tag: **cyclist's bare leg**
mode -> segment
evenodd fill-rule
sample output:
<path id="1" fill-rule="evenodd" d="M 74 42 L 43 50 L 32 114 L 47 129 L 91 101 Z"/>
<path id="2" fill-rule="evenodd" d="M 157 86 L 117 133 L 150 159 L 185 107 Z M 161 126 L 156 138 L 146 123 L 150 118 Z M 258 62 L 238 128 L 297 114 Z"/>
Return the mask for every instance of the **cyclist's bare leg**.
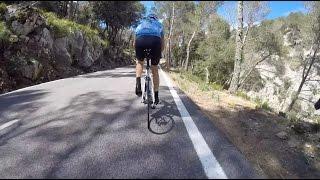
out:
<path id="1" fill-rule="evenodd" d="M 143 67 L 144 61 L 136 60 L 136 77 L 141 77 L 141 76 L 143 72 Z"/>
<path id="2" fill-rule="evenodd" d="M 156 65 L 152 65 L 151 67 L 153 79 L 154 86 L 154 90 L 155 92 L 158 91 L 159 87 L 159 81 L 158 66 Z"/>
<path id="3" fill-rule="evenodd" d="M 143 65 L 144 61 L 137 60 L 136 63 L 136 94 L 137 96 L 141 96 L 142 95 L 141 84 L 141 77 L 143 70 Z"/>
<path id="4" fill-rule="evenodd" d="M 158 94 L 159 86 L 159 81 L 158 66 L 156 65 L 152 65 L 151 68 L 152 72 L 153 82 L 155 97 L 155 104 L 158 104 L 159 102 Z"/>

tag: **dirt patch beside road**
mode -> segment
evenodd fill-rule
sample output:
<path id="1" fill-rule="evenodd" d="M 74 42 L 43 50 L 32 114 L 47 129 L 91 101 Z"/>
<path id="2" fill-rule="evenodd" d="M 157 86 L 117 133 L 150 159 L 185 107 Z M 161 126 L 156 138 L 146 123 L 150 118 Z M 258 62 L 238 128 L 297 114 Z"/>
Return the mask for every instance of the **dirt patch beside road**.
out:
<path id="1" fill-rule="evenodd" d="M 173 80 L 174 85 L 177 86 L 187 94 L 211 120 L 247 158 L 253 165 L 257 172 L 269 178 L 280 178 L 284 179 L 291 178 L 320 178 L 319 148 L 317 136 L 312 134 L 314 141 L 310 140 L 310 135 L 306 134 L 301 135 L 295 133 L 290 126 L 290 122 L 286 119 L 266 110 L 257 108 L 255 103 L 236 96 L 231 95 L 224 91 L 219 91 L 210 89 L 206 90 L 201 89 L 200 84 L 184 78 L 178 73 L 170 72 L 169 74 Z"/>

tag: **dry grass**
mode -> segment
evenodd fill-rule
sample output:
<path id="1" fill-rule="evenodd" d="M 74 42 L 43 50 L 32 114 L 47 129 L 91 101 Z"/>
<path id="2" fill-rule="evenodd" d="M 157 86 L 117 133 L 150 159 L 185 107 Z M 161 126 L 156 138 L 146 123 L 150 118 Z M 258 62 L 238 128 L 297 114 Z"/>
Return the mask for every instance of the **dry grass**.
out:
<path id="1" fill-rule="evenodd" d="M 260 109 L 256 109 L 257 104 L 239 97 L 232 95 L 225 91 L 219 91 L 215 90 L 203 91 L 198 83 L 189 80 L 185 78 L 182 79 L 179 73 L 170 72 L 169 74 L 173 80 L 173 84 L 183 90 L 189 98 L 196 103 L 199 107 L 211 120 L 247 158 L 253 165 L 258 173 L 269 178 L 320 178 L 319 161 L 309 161 L 305 156 L 304 151 L 308 150 L 313 152 L 317 151 L 311 146 L 304 147 L 305 141 L 306 140 L 288 130 L 288 120 L 278 116 L 276 114 Z M 276 135 L 279 131 L 284 131 L 288 132 L 289 138 L 288 140 L 281 140 Z M 293 139 L 299 141 L 300 145 L 294 148 L 288 146 L 288 141 Z"/>
<path id="2" fill-rule="evenodd" d="M 177 73 L 170 72 L 170 75 L 173 80 L 174 85 L 180 87 L 187 95 L 191 96 L 194 101 L 198 104 L 203 105 L 203 107 L 221 107 L 226 108 L 232 111 L 237 107 L 253 109 L 255 109 L 256 105 L 254 102 L 249 101 L 237 96 L 232 95 L 225 91 L 212 90 L 208 91 L 202 91 L 200 88 L 198 83 L 186 80 L 181 79 L 179 74 Z"/>

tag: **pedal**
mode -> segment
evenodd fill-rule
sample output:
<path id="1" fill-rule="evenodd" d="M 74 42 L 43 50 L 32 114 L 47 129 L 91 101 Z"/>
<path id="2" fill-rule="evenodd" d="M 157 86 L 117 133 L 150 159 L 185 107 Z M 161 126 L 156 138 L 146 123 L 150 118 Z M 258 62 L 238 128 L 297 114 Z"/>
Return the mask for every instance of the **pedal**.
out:
<path id="1" fill-rule="evenodd" d="M 160 100 L 159 101 L 156 105 L 162 104 Z"/>
<path id="2" fill-rule="evenodd" d="M 141 103 L 147 104 L 147 101 L 146 96 L 144 96 L 141 101 Z"/>

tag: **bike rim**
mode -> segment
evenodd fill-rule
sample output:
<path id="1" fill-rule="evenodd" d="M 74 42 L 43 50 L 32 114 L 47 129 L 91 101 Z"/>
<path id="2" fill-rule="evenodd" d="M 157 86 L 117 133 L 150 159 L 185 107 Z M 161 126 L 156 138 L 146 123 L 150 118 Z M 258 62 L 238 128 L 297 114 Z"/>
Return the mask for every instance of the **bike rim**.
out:
<path id="1" fill-rule="evenodd" d="M 149 108 L 150 110 L 149 96 L 149 90 L 150 92 L 149 87 L 149 81 L 150 81 L 148 78 L 147 83 L 147 96 L 146 94 L 147 98 L 147 104 L 148 108 L 147 106 L 148 110 L 147 109 L 148 116 L 147 114 L 148 118 L 148 129 L 150 129 L 150 117 L 149 110 L 150 112 Z"/>

